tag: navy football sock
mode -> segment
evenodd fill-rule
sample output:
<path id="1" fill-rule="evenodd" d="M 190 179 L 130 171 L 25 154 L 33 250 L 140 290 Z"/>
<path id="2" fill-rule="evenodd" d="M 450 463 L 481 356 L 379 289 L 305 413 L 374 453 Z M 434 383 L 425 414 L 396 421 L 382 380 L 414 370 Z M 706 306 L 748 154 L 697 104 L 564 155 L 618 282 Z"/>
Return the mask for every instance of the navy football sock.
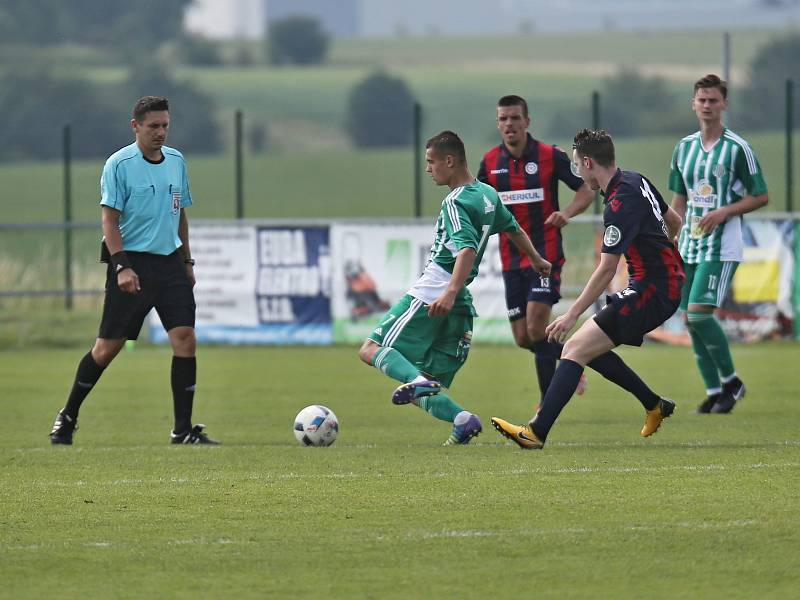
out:
<path id="1" fill-rule="evenodd" d="M 555 373 L 539 410 L 531 425 L 535 434 L 541 441 L 545 441 L 548 434 L 562 410 L 575 392 L 584 369 L 579 363 L 568 359 L 562 359 Z"/>
<path id="2" fill-rule="evenodd" d="M 597 357 L 588 363 L 587 366 L 598 372 L 605 378 L 634 395 L 647 410 L 653 410 L 658 404 L 661 398 L 652 391 L 638 375 L 612 350 Z"/>
<path id="3" fill-rule="evenodd" d="M 543 399 L 550 385 L 556 369 L 556 362 L 561 353 L 562 345 L 554 342 L 549 342 L 545 339 L 532 343 L 531 350 L 535 355 L 535 360 L 537 375 L 541 397 Z"/>

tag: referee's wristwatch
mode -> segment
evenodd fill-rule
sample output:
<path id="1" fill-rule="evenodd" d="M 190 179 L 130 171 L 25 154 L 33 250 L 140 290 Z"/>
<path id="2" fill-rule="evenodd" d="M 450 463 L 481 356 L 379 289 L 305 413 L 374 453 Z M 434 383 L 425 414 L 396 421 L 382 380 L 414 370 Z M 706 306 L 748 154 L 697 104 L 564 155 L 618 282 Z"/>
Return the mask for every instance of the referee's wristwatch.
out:
<path id="1" fill-rule="evenodd" d="M 195 259 L 191 258 L 186 258 L 185 260 L 184 258 L 184 263 L 188 265 L 194 266 L 196 263 Z"/>

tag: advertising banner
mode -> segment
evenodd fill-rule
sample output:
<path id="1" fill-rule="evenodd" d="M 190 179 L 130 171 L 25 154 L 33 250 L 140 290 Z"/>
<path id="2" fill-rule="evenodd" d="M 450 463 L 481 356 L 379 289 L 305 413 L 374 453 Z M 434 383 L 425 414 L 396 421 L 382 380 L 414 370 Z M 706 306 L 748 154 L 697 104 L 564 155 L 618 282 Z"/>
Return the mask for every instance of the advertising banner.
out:
<path id="1" fill-rule="evenodd" d="M 795 266 L 795 223 L 791 220 L 748 219 L 743 226 L 744 256 L 734 275 L 732 284 L 716 314 L 729 339 L 736 342 L 749 342 L 790 335 L 794 316 L 793 296 L 796 283 Z M 672 344 L 687 345 L 691 343 L 679 312 L 659 328 L 649 334 L 652 339 Z M 615 291 L 625 286 L 627 281 L 626 265 L 623 258 L 611 288 Z"/>
<path id="2" fill-rule="evenodd" d="M 422 271 L 428 258 L 434 234 L 434 224 L 415 224 L 332 224 L 331 231 L 334 341 L 345 343 L 358 343 L 366 338 L 381 315 L 396 301 L 403 296 Z M 480 269 L 480 274 L 470 286 L 479 318 L 475 319 L 475 339 L 492 342 L 512 340 L 506 316 L 505 301 L 496 235 L 489 240 Z"/>
<path id="3" fill-rule="evenodd" d="M 197 337 L 202 342 L 238 344 L 308 344 L 359 343 L 365 339 L 383 313 L 404 294 L 421 273 L 428 258 L 435 228 L 433 222 L 335 222 L 329 225 L 238 224 L 192 224 L 191 233 L 192 254 L 196 259 Z M 794 257 L 800 249 L 796 223 L 790 219 L 748 219 L 744 225 L 745 254 L 717 316 L 733 341 L 748 341 L 788 335 L 800 309 L 800 269 Z M 490 237 L 478 275 L 470 286 L 479 317 L 475 319 L 475 341 L 513 344 L 508 323 L 497 236 Z M 666 343 L 689 344 L 689 338 L 678 315 L 650 336 Z M 168 341 L 154 310 L 150 319 L 150 336 L 155 343 Z M 623 288 L 628 279 L 623 260 L 611 289 Z M 568 292 L 553 312 L 560 315 L 572 302 Z M 581 281 L 566 282 L 561 291 L 578 293 Z"/>
<path id="4" fill-rule="evenodd" d="M 235 344 L 329 344 L 332 340 L 329 232 L 328 226 L 312 227 L 234 225 L 230 226 L 193 226 L 190 230 L 190 242 L 193 256 L 196 260 L 195 273 L 197 281 L 195 296 L 197 307 L 196 333 L 199 341 Z M 154 310 L 151 314 L 151 340 L 165 343 L 167 337 Z"/>

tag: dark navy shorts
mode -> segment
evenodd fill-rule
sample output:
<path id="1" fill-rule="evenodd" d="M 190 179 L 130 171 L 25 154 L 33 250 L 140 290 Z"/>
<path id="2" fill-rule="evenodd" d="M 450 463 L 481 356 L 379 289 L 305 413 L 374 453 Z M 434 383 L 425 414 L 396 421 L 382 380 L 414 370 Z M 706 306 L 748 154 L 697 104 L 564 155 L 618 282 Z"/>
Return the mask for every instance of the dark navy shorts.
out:
<path id="1" fill-rule="evenodd" d="M 646 281 L 631 281 L 627 288 L 606 297 L 607 303 L 594 317 L 595 322 L 609 337 L 617 345 L 642 346 L 644 335 L 663 323 L 676 312 L 680 299 L 671 300 L 653 284 Z"/>
<path id="2" fill-rule="evenodd" d="M 137 339 L 145 318 L 151 309 L 155 308 L 166 331 L 181 326 L 194 327 L 196 306 L 192 287 L 181 254 L 177 251 L 167 256 L 147 253 L 127 252 L 133 269 L 140 279 L 141 291 L 135 294 L 124 293 L 118 286 L 116 274 L 111 264 L 108 265 L 103 312 L 98 337 L 105 339 Z"/>
<path id="3" fill-rule="evenodd" d="M 549 277 L 542 277 L 531 268 L 517 269 L 503 272 L 507 308 L 509 321 L 515 321 L 526 316 L 528 302 L 537 302 L 552 306 L 560 300 L 561 270 L 561 265 L 554 264 Z"/>

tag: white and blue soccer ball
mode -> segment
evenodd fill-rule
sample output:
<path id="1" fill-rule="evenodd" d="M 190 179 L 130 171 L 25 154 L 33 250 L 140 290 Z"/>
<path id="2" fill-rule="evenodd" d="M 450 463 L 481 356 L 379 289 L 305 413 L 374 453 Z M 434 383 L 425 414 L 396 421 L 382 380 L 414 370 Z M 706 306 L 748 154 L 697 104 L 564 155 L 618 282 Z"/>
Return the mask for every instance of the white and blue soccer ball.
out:
<path id="1" fill-rule="evenodd" d="M 294 434 L 300 445 L 320 447 L 332 445 L 338 436 L 339 424 L 336 415 L 327 407 L 320 405 L 312 405 L 306 407 L 299 412 L 294 421 Z"/>

